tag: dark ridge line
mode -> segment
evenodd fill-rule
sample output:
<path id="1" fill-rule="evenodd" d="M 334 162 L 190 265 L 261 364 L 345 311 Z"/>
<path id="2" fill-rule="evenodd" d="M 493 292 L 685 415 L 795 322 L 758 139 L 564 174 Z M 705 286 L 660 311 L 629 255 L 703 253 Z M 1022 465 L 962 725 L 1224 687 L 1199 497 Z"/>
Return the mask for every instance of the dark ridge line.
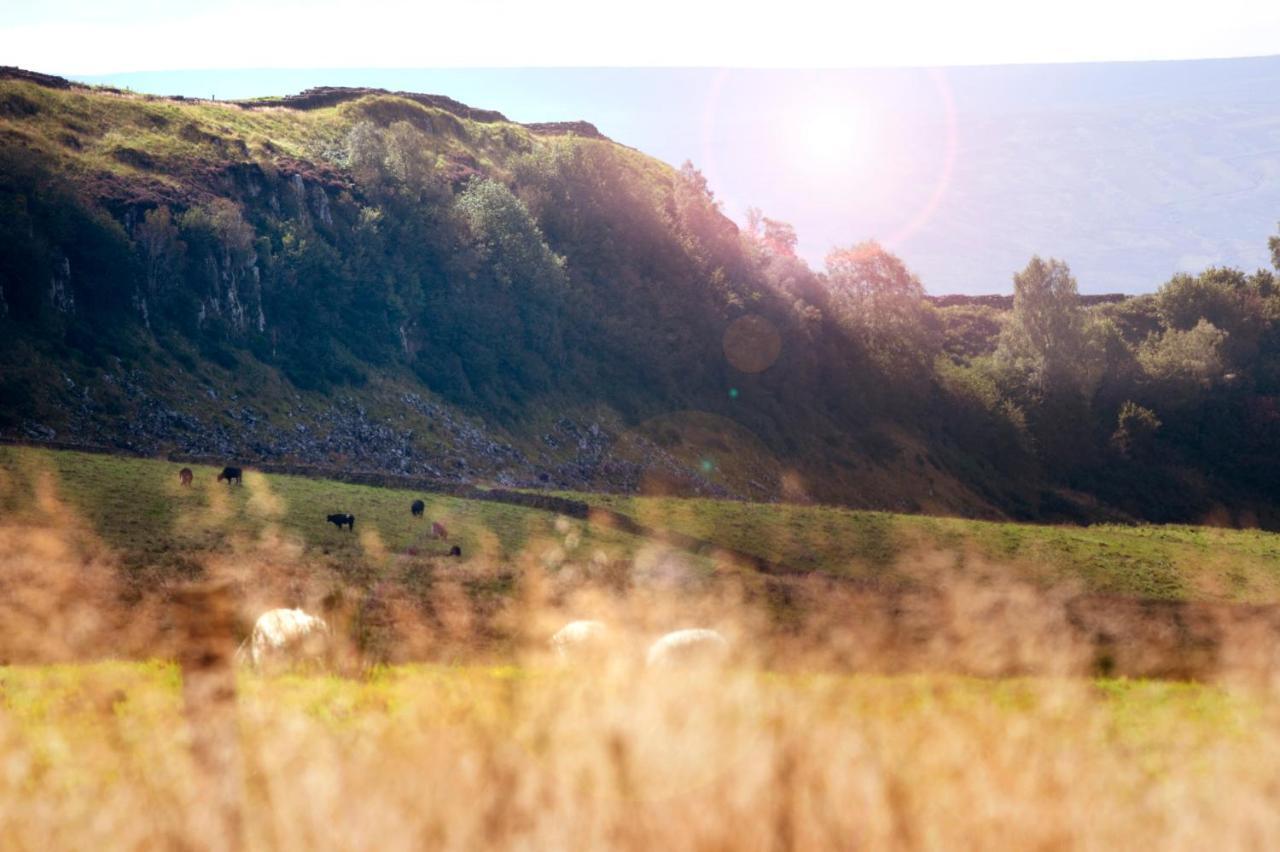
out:
<path id="1" fill-rule="evenodd" d="M 14 66 L 0 66 L 0 79 L 14 79 L 33 83 L 48 88 L 60 89 L 83 88 L 89 88 L 82 84 L 74 83 L 66 78 L 30 71 Z"/>

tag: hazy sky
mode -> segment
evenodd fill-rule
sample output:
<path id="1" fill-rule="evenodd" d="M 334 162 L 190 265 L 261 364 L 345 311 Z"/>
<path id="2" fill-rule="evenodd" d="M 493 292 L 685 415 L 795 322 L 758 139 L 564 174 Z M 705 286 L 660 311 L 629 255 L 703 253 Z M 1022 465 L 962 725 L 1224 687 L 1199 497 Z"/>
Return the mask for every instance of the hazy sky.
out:
<path id="1" fill-rule="evenodd" d="M 688 158 L 705 171 L 728 214 L 741 221 L 748 204 L 797 226 L 802 254 L 817 268 L 831 247 L 875 237 L 903 256 L 932 292 L 1008 292 L 1011 274 L 1034 252 L 1069 260 L 1085 291 L 1151 291 L 1175 272 L 1217 263 L 1255 267 L 1266 262 L 1266 240 L 1280 218 L 1280 59 L 1007 65 L 1001 64 L 1254 55 L 1280 50 L 1280 2 L 995 2 L 886 2 L 868 6 L 799 0 L 724 4 L 649 0 L 642 4 L 489 0 L 437 4 L 366 0 L 360 4 L 274 0 L 215 4 L 188 0 L 49 0 L 18 5 L 0 0 L 0 62 L 153 93 L 226 98 L 292 93 L 314 85 L 370 86 L 439 93 L 525 121 L 587 119 L 613 138 L 677 165 Z"/>
<path id="2" fill-rule="evenodd" d="M 711 2 L 656 0 L 632 3 L 595 0 L 360 0 L 229 0 L 5 0 L 0 6 L 0 62 L 57 73 L 88 74 L 180 68 L 627 66 L 843 67 L 1167 59 L 1265 55 L 1280 49 L 1280 4 L 1271 0 L 1051 0 L 880 0 L 874 3 L 809 0 Z"/>

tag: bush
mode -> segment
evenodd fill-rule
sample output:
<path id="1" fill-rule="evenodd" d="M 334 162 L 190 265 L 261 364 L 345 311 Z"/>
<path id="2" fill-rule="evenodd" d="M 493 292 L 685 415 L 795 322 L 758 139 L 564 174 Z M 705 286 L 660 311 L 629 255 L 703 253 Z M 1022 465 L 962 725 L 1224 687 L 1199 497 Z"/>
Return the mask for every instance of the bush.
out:
<path id="1" fill-rule="evenodd" d="M 1162 424 L 1155 412 L 1131 401 L 1126 401 L 1121 406 L 1117 420 L 1117 427 L 1111 438 L 1111 446 L 1123 456 L 1130 458 L 1146 455 L 1150 450 L 1155 434 Z"/>

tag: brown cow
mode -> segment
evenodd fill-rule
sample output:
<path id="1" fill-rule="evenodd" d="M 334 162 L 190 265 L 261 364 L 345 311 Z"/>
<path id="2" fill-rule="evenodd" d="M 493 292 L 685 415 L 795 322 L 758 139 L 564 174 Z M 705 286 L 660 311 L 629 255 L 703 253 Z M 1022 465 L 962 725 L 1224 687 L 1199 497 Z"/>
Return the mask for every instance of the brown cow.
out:
<path id="1" fill-rule="evenodd" d="M 185 467 L 179 471 L 180 484 L 184 487 L 191 487 L 193 480 L 193 473 L 191 469 Z"/>
<path id="2" fill-rule="evenodd" d="M 438 521 L 433 521 L 432 526 L 432 537 L 443 540 L 448 540 L 448 531 L 444 524 Z"/>

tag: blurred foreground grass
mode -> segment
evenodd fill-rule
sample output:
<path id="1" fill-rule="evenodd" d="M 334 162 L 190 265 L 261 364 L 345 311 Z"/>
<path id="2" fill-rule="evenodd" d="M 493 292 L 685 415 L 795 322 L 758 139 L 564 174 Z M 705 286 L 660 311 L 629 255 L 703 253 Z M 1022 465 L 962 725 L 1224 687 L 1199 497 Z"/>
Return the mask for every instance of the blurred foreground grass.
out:
<path id="1" fill-rule="evenodd" d="M 618 669 L 587 671 L 534 667 L 386 666 L 359 680 L 301 675 L 239 678 L 245 838 L 249 848 L 657 848 L 672 849 L 1204 847 L 1200 844 L 1268 848 L 1280 835 L 1274 801 L 1280 722 L 1262 695 L 1186 683 L 1039 679 L 989 680 L 942 676 L 788 676 L 744 671 L 674 682 Z M 171 663 L 111 663 L 0 668 L 0 846 L 7 848 L 133 848 L 201 844 L 190 833 L 202 796 L 192 785 L 178 670 Z"/>

